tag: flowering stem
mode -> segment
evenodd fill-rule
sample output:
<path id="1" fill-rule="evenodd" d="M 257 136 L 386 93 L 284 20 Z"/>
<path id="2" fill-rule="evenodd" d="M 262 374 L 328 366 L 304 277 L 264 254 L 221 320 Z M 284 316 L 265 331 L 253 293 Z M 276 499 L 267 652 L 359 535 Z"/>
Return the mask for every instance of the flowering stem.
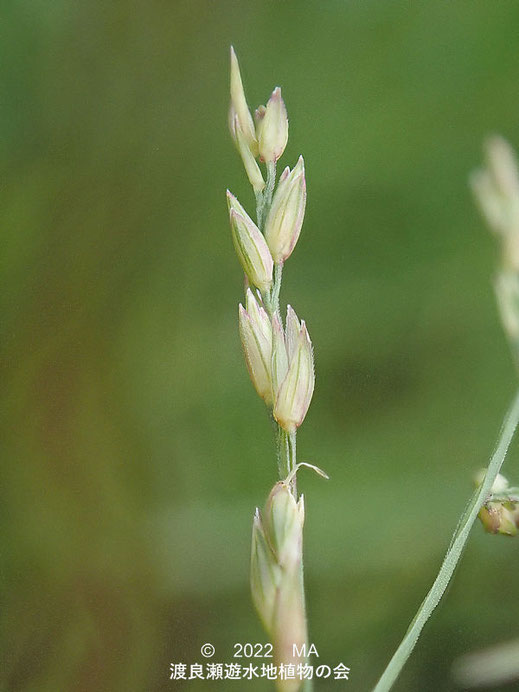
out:
<path id="1" fill-rule="evenodd" d="M 276 427 L 276 445 L 279 479 L 283 480 L 294 470 L 297 463 L 296 454 L 296 432 L 288 433 L 273 419 Z M 267 183 L 264 192 L 256 194 L 257 206 L 257 215 L 259 228 L 263 232 L 264 228 L 260 224 L 267 216 L 271 205 L 276 176 L 276 163 L 267 163 Z M 276 314 L 281 318 L 279 304 L 279 299 L 281 287 L 283 264 L 278 262 L 274 265 L 273 284 L 271 290 L 263 295 L 265 306 L 271 319 Z M 297 502 L 297 490 L 296 473 L 289 484 L 292 494 Z"/>
<path id="2" fill-rule="evenodd" d="M 282 428 L 272 416 L 275 430 L 276 451 L 279 479 L 283 480 L 296 470 L 297 461 L 296 446 L 296 432 L 288 433 Z M 256 193 L 257 213 L 257 221 L 259 229 L 263 232 L 266 219 L 270 210 L 276 177 L 276 163 L 268 163 L 267 168 L 267 180 L 264 192 Z M 264 305 L 270 318 L 277 314 L 281 320 L 279 301 L 282 278 L 283 263 L 275 263 L 274 269 L 272 290 L 263 294 Z M 308 639 L 304 577 L 303 557 L 301 554 L 300 582 L 306 633 L 305 640 L 307 643 Z M 295 471 L 290 481 L 290 491 L 296 501 L 298 500 L 296 475 Z M 303 682 L 303 692 L 313 692 L 313 681 L 308 679 Z"/>
<path id="3" fill-rule="evenodd" d="M 238 201 L 228 190 L 227 196 L 234 247 L 248 280 L 245 307 L 239 306 L 240 335 L 249 372 L 257 392 L 269 408 L 274 427 L 279 479 L 268 496 L 264 515 L 257 509 L 253 518 L 251 557 L 251 592 L 255 606 L 273 642 L 276 659 L 286 662 L 303 660 L 301 645 L 308 643 L 302 561 L 304 514 L 304 500 L 297 495 L 296 474 L 300 466 L 309 466 L 324 476 L 318 468 L 309 464 L 297 464 L 295 428 L 303 422 L 312 396 L 315 382 L 312 347 L 306 326 L 288 305 L 286 322 L 281 316 L 279 303 L 283 264 L 291 253 L 300 233 L 306 202 L 306 187 L 303 156 L 299 158 L 292 171 L 287 167 L 283 175 L 283 183 L 276 192 L 276 163 L 285 150 L 288 137 L 288 118 L 280 87 L 276 87 L 266 105 L 257 107 L 253 123 L 245 95 L 236 53 L 231 46 L 231 66 L 229 123 L 231 134 L 241 156 L 247 176 L 256 194 L 256 225 Z M 312 690 L 312 681 L 279 683 L 279 689 Z M 266 163 L 266 176 L 256 161 Z"/>
<path id="4" fill-rule="evenodd" d="M 264 229 L 264 221 L 268 214 L 271 205 L 276 176 L 276 163 L 269 163 L 267 166 L 267 182 L 264 191 L 256 194 L 258 227 L 263 233 Z M 276 450 L 277 456 L 279 479 L 283 481 L 292 470 L 288 435 L 275 420 L 272 416 L 275 427 Z M 263 294 L 264 305 L 271 319 L 277 313 L 280 317 L 279 300 L 282 277 L 283 264 L 275 264 L 274 269 L 273 284 L 271 290 Z"/>
<path id="5" fill-rule="evenodd" d="M 500 470 L 514 434 L 519 422 L 519 391 L 515 397 L 505 417 L 494 453 L 491 458 L 482 483 L 475 492 L 461 518 L 438 574 L 429 592 L 419 608 L 404 637 L 374 689 L 374 692 L 387 692 L 393 685 L 414 648 L 426 622 L 439 602 L 448 585 L 465 546 L 472 526 L 482 506 L 489 496 L 493 484 Z"/>

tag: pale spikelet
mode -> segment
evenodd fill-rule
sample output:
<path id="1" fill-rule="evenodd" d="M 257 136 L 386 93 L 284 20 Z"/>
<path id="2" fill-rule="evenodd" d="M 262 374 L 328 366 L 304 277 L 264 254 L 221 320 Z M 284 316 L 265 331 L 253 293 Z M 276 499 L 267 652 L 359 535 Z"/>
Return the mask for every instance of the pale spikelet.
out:
<path id="1" fill-rule="evenodd" d="M 288 370 L 288 356 L 284 331 L 279 317 L 276 313 L 272 319 L 272 366 L 271 364 L 273 400 L 275 398 L 280 386 L 286 377 Z"/>
<path id="2" fill-rule="evenodd" d="M 281 427 L 289 433 L 294 432 L 303 422 L 310 404 L 314 389 L 315 380 L 312 346 L 304 320 L 297 329 L 298 321 L 296 315 L 289 312 L 290 317 L 287 316 L 287 347 L 289 361 L 287 374 L 275 393 L 273 415 Z"/>
<path id="3" fill-rule="evenodd" d="M 246 310 L 240 303 L 239 308 L 239 330 L 248 370 L 253 384 L 260 397 L 264 399 L 265 403 L 270 406 L 272 402 L 272 387 L 271 370 L 272 348 L 272 329 L 270 320 L 263 307 L 259 305 L 249 288 L 246 295 Z"/>
<path id="4" fill-rule="evenodd" d="M 519 532 L 519 503 L 509 501 L 504 501 L 489 501 L 485 503 L 479 512 L 478 516 L 485 530 L 489 533 L 510 536 L 516 536 Z"/>
<path id="5" fill-rule="evenodd" d="M 498 135 L 494 135 L 486 139 L 484 145 L 487 167 L 497 191 L 501 195 L 503 199 L 508 199 L 519 198 L 519 176 L 516 156 L 512 147 L 504 138 Z"/>
<path id="6" fill-rule="evenodd" d="M 509 483 L 507 478 L 500 473 L 498 473 L 492 485 L 490 493 L 502 493 L 509 489 Z M 487 469 L 482 467 L 474 476 L 474 482 L 476 487 L 479 487 L 483 482 L 486 475 Z"/>
<path id="7" fill-rule="evenodd" d="M 273 265 L 272 257 L 263 235 L 235 197 L 227 191 L 232 236 L 235 249 L 244 271 L 252 285 L 264 292 L 268 291 L 272 285 Z"/>
<path id="8" fill-rule="evenodd" d="M 266 111 L 266 107 L 264 105 L 260 105 L 255 111 L 254 115 L 254 119 L 257 139 L 259 140 L 261 136 L 261 131 Z"/>
<path id="9" fill-rule="evenodd" d="M 250 183 L 255 191 L 256 192 L 260 192 L 265 188 L 265 183 L 261 171 L 239 124 L 236 115 L 234 116 L 235 126 L 234 131 L 236 144 L 244 165 L 245 170 Z"/>
<path id="10" fill-rule="evenodd" d="M 498 274 L 495 281 L 495 290 L 501 319 L 505 332 L 512 343 L 519 343 L 519 277 L 518 273 L 504 270 Z"/>
<path id="11" fill-rule="evenodd" d="M 306 204 L 306 183 L 303 157 L 301 155 L 292 171 L 287 167 L 281 176 L 265 226 L 265 236 L 275 263 L 279 264 L 284 262 L 291 254 L 298 240 L 303 223 Z"/>
<path id="12" fill-rule="evenodd" d="M 258 110 L 260 117 L 260 130 L 258 135 L 259 155 L 261 161 L 273 163 L 279 159 L 285 150 L 288 138 L 288 118 L 285 104 L 281 95 L 281 91 L 280 87 L 276 87 L 267 103 L 264 113 L 261 106 Z"/>
<path id="13" fill-rule="evenodd" d="M 246 100 L 238 61 L 233 47 L 231 47 L 231 71 L 230 88 L 231 100 L 229 108 L 229 129 L 243 162 L 247 176 L 255 192 L 261 192 L 265 186 L 261 171 L 255 159 L 258 155 L 258 143 L 252 117 Z"/>
<path id="14" fill-rule="evenodd" d="M 276 664 L 297 664 L 303 662 L 294 653 L 294 643 L 300 651 L 307 637 L 303 595 L 301 589 L 302 549 L 302 537 L 304 521 L 304 500 L 302 495 L 296 503 L 287 484 L 282 481 L 275 484 L 269 496 L 262 516 L 257 509 L 253 522 L 253 533 L 251 557 L 251 584 L 253 601 L 274 646 L 274 656 Z M 295 692 L 300 689 L 301 681 L 297 680 L 278 681 L 278 689 L 284 692 Z"/>
<path id="15" fill-rule="evenodd" d="M 510 536 L 516 536 L 519 532 L 519 498 L 517 488 L 511 488 L 507 479 L 502 474 L 498 474 L 493 483 L 491 488 L 490 495 L 479 511 L 478 516 L 485 530 L 489 533 Z M 475 484 L 479 487 L 483 481 L 486 475 L 487 469 L 484 468 L 479 470 L 475 478 Z"/>
<path id="16" fill-rule="evenodd" d="M 495 282 L 495 289 L 503 326 L 512 347 L 516 364 L 519 365 L 519 172 L 516 157 L 511 147 L 502 137 L 494 136 L 485 141 L 485 166 L 471 174 L 470 182 L 475 198 L 483 216 L 492 230 L 497 234 L 501 242 L 501 262 Z"/>
<path id="17" fill-rule="evenodd" d="M 286 328 L 286 342 L 288 355 L 290 360 L 292 359 L 298 339 L 301 328 L 300 322 L 296 314 L 291 305 L 287 305 Z"/>
<path id="18" fill-rule="evenodd" d="M 243 137 L 246 144 L 254 157 L 258 155 L 258 143 L 256 137 L 254 123 L 246 100 L 238 60 L 233 47 L 231 45 L 230 54 L 230 90 L 231 100 L 229 114 L 229 126 L 231 134 L 236 143 L 237 137 L 237 128 L 243 133 Z"/>
<path id="19" fill-rule="evenodd" d="M 253 521 L 251 552 L 251 567 L 250 571 L 251 591 L 254 605 L 267 632 L 273 632 L 273 621 L 278 590 L 281 579 L 281 569 L 265 534 L 259 510 L 257 508 Z"/>
<path id="20" fill-rule="evenodd" d="M 474 172 L 470 178 L 471 186 L 481 212 L 491 229 L 499 234 L 502 238 L 503 260 L 503 266 L 519 271 L 519 173 L 516 158 L 510 145 L 502 137 L 494 136 L 487 139 L 484 146 L 485 158 L 485 167 Z"/>

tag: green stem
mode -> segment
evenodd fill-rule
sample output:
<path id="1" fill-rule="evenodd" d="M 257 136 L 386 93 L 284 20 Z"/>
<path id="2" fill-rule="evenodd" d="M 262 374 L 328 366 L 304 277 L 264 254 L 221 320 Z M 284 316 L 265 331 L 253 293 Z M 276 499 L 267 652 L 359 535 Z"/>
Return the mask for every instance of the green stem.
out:
<path id="1" fill-rule="evenodd" d="M 289 438 L 286 432 L 280 426 L 280 429 L 283 441 L 283 457 L 285 465 L 284 466 L 284 470 L 282 480 L 287 477 L 287 476 L 290 471 L 290 445 Z"/>
<path id="2" fill-rule="evenodd" d="M 267 175 L 266 186 L 264 192 L 265 206 L 267 210 L 269 210 L 272 202 L 273 193 L 275 185 L 276 179 L 276 162 L 268 162 L 267 165 Z"/>
<path id="3" fill-rule="evenodd" d="M 295 468 L 297 463 L 296 444 L 296 431 L 288 434 L 289 446 L 289 455 L 290 471 L 293 471 Z M 290 487 L 292 494 L 297 502 L 297 475 L 295 472 L 292 479 L 290 483 Z"/>
<path id="4" fill-rule="evenodd" d="M 270 209 L 276 178 L 276 163 L 267 163 L 267 179 L 265 187 L 262 192 L 255 192 L 256 202 L 256 209 L 257 223 L 258 227 L 263 234 L 264 230 L 264 225 Z"/>
<path id="5" fill-rule="evenodd" d="M 441 599 L 452 576 L 465 546 L 472 526 L 482 506 L 489 496 L 493 484 L 499 472 L 504 460 L 519 421 L 519 391 L 515 397 L 505 417 L 494 453 L 491 458 L 483 481 L 475 492 L 463 514 L 438 574 L 429 592 L 419 608 L 404 637 L 374 689 L 374 692 L 385 692 L 391 689 L 412 651 L 426 622 Z"/>
<path id="6" fill-rule="evenodd" d="M 265 198 L 263 192 L 255 192 L 256 202 L 256 208 L 257 226 L 261 231 L 263 224 L 263 215 Z"/>
<path id="7" fill-rule="evenodd" d="M 263 234 L 266 219 L 270 210 L 276 179 L 276 163 L 271 162 L 267 164 L 267 177 L 266 186 L 263 192 L 256 194 L 258 228 Z M 276 312 L 279 316 L 279 299 L 281 286 L 282 272 L 282 264 L 275 264 L 274 269 L 273 284 L 271 290 L 263 295 L 265 306 L 271 318 Z"/>
<path id="8" fill-rule="evenodd" d="M 271 294 L 270 300 L 272 308 L 273 313 L 280 315 L 279 301 L 281 285 L 283 264 L 274 264 L 274 279 Z"/>
<path id="9" fill-rule="evenodd" d="M 284 443 L 283 434 L 284 432 L 275 419 L 271 410 L 271 419 L 274 427 L 274 431 L 276 448 L 276 453 L 278 469 L 278 475 L 280 480 L 282 480 L 284 476 L 283 476 L 286 465 L 284 453 Z"/>
<path id="10" fill-rule="evenodd" d="M 290 473 L 293 467 L 293 460 L 295 457 L 295 448 L 293 445 L 291 436 L 272 418 L 276 429 L 275 435 L 276 441 L 276 451 L 277 455 L 279 480 L 285 480 Z M 295 487 L 291 481 L 291 489 Z M 296 500 L 298 496 L 293 493 Z"/>

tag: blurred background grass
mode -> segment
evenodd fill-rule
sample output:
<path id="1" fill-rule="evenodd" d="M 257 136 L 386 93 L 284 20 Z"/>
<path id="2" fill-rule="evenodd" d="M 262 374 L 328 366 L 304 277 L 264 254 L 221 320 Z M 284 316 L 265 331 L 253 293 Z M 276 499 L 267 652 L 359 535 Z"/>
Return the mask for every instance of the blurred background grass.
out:
<path id="1" fill-rule="evenodd" d="M 231 662 L 234 642 L 265 641 L 248 598 L 248 562 L 251 516 L 276 479 L 270 426 L 243 367 L 235 320 L 243 283 L 230 239 L 223 191 L 229 186 L 250 209 L 253 200 L 226 129 L 229 43 L 236 45 L 251 106 L 265 102 L 273 86 L 281 84 L 292 124 L 284 165 L 305 154 L 309 193 L 307 215 L 299 246 L 286 267 L 283 295 L 308 322 L 316 352 L 317 383 L 313 405 L 299 436 L 300 455 L 330 472 L 330 483 L 303 472 L 299 482 L 307 497 L 306 566 L 311 637 L 325 663 L 345 662 L 352 670 L 348 689 L 364 691 L 376 681 L 431 583 L 471 488 L 471 474 L 487 460 L 516 381 L 490 289 L 495 253 L 467 191 L 467 174 L 479 161 L 483 135 L 497 129 L 518 146 L 519 6 L 511 1 L 410 3 L 401 1 L 255 2 L 192 0 L 108 2 L 6 2 L 1 30 L 0 183 L 2 358 L 2 585 L 3 690 L 168 690 L 170 661 L 199 662 L 201 643 L 213 641 L 220 661 Z M 455 580 L 396 687 L 401 691 L 455 690 L 449 668 L 458 655 L 517 634 L 517 544 L 488 536 L 477 526 Z M 226 689 L 227 682 L 186 684 L 189 690 Z M 516 447 L 507 468 L 513 481 L 519 481 Z M 339 689 L 339 683 L 322 682 L 316 689 Z M 246 689 L 271 689 L 259 681 Z"/>

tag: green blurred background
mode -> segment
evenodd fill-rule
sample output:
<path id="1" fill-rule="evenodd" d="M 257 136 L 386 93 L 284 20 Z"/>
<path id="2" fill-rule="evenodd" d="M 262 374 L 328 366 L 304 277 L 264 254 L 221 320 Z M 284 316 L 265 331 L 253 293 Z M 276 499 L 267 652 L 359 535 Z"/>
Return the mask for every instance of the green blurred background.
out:
<path id="1" fill-rule="evenodd" d="M 313 403 L 299 437 L 300 457 L 329 471 L 329 483 L 303 472 L 299 483 L 307 498 L 306 569 L 311 636 L 324 664 L 343 662 L 352 669 L 350 683 L 321 682 L 316 689 L 368 690 L 374 684 L 430 585 L 471 489 L 473 471 L 484 465 L 517 382 L 491 294 L 496 248 L 474 209 L 467 185 L 467 173 L 480 162 L 482 137 L 497 130 L 519 146 L 519 6 L 515 1 L 425 2 L 362 0 L 259 2 L 192 0 L 21 2 L 4 3 L 1 33 L 0 181 L 2 360 L 2 689 L 47 692 L 75 690 L 153 691 L 170 689 L 169 663 L 201 661 L 200 645 L 212 641 L 219 661 L 232 662 L 233 642 L 265 641 L 249 600 L 248 569 L 251 516 L 276 479 L 270 425 L 243 366 L 236 321 L 243 280 L 230 240 L 224 193 L 228 186 L 252 212 L 253 199 L 227 130 L 229 44 L 238 51 L 250 106 L 264 103 L 274 85 L 281 84 L 290 116 L 290 139 L 283 166 L 305 154 L 308 188 L 307 216 L 298 247 L 286 267 L 282 295 L 308 323 L 316 354 L 317 382 Z M 427 628 L 395 689 L 403 691 L 456 690 L 450 670 L 456 656 L 518 635 L 517 542 L 485 535 L 478 524 L 449 592 Z M 506 467 L 511 480 L 519 481 L 517 444 Z M 188 690 L 228 689 L 228 682 L 184 684 Z M 248 690 L 269 690 L 267 681 L 242 684 Z"/>

